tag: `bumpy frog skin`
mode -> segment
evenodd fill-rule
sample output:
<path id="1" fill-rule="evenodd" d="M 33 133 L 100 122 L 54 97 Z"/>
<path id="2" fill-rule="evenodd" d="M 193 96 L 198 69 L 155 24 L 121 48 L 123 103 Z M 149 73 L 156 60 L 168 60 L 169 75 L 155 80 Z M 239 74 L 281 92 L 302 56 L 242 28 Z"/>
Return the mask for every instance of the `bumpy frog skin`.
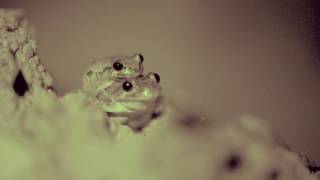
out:
<path id="1" fill-rule="evenodd" d="M 122 121 L 122 122 L 130 127 L 135 130 L 140 130 L 147 125 L 154 115 L 160 114 L 162 111 L 162 105 L 161 86 L 159 85 L 160 77 L 157 73 L 148 73 L 147 75 L 134 78 L 120 79 L 115 79 L 112 86 L 107 86 L 104 90 L 97 93 L 96 98 L 103 108 L 110 116 L 111 118 L 116 117 Z"/>
<path id="2" fill-rule="evenodd" d="M 90 67 L 87 70 L 85 74 L 82 79 L 83 83 L 83 87 L 84 91 L 95 94 L 96 92 L 100 91 L 107 86 L 110 86 L 113 82 L 114 79 L 125 78 L 133 78 L 143 74 L 143 56 L 140 54 L 136 54 L 129 57 L 124 56 L 120 56 L 108 57 L 98 60 L 94 61 Z"/>
<path id="3" fill-rule="evenodd" d="M 162 113 L 163 110 L 161 92 L 161 88 L 159 84 L 160 76 L 155 73 L 150 73 L 144 76 L 143 73 L 143 56 L 140 54 L 136 54 L 130 57 L 122 56 L 116 56 L 95 61 L 88 69 L 83 77 L 83 89 L 87 94 L 95 99 L 111 117 L 110 119 L 116 120 L 128 125 L 133 129 L 142 129 L 152 119 L 156 116 Z"/>

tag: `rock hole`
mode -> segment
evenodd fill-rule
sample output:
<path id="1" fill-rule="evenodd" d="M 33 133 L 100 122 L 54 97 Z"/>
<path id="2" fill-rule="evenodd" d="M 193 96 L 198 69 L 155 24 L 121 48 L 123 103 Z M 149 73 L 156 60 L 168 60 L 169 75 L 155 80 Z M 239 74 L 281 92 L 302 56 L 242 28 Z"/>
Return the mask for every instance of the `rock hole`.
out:
<path id="1" fill-rule="evenodd" d="M 24 96 L 24 95 L 29 89 L 28 85 L 21 71 L 22 70 L 20 70 L 17 75 L 13 84 L 13 88 L 15 92 L 18 96 Z"/>
<path id="2" fill-rule="evenodd" d="M 8 27 L 5 29 L 9 32 L 14 32 L 17 28 Z"/>
<path id="3" fill-rule="evenodd" d="M 269 179 L 267 180 L 277 180 L 279 177 L 279 171 L 275 170 L 274 171 L 273 170 L 269 176 Z"/>
<path id="4" fill-rule="evenodd" d="M 230 156 L 226 162 L 226 164 L 225 165 L 228 170 L 233 171 L 241 167 L 242 163 L 242 161 L 241 157 L 237 154 L 234 154 Z"/>

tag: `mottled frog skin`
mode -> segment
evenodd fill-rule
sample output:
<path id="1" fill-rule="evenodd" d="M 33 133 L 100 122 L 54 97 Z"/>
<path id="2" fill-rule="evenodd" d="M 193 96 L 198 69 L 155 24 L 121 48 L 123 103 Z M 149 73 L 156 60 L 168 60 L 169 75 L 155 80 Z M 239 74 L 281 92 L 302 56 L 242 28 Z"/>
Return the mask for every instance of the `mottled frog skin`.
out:
<path id="1" fill-rule="evenodd" d="M 159 83 L 160 79 L 159 75 L 155 73 L 148 73 L 147 75 L 134 78 L 119 79 L 115 79 L 112 86 L 107 86 L 104 90 L 97 93 L 96 98 L 110 118 L 118 119 L 118 120 L 132 128 L 134 130 L 140 131 L 152 120 L 155 115 L 161 114 L 163 109 L 162 105 L 163 105 L 161 93 L 161 87 Z"/>
<path id="2" fill-rule="evenodd" d="M 93 95 L 100 91 L 107 86 L 112 85 L 114 79 L 133 78 L 143 74 L 143 56 L 140 54 L 135 54 L 132 56 L 120 56 L 108 57 L 97 60 L 92 63 L 85 73 L 82 79 L 83 84 L 82 85 L 84 91 Z"/>
<path id="3" fill-rule="evenodd" d="M 143 74 L 143 56 L 140 54 L 136 54 L 130 57 L 122 56 L 117 56 L 109 58 L 105 58 L 94 62 L 88 69 L 83 77 L 83 90 L 99 104 L 109 116 L 109 120 L 113 120 L 118 123 L 126 124 L 134 130 L 141 130 L 155 117 L 161 114 L 163 110 L 163 98 L 161 95 L 161 86 L 159 85 L 160 77 L 158 74 L 154 73 Z"/>

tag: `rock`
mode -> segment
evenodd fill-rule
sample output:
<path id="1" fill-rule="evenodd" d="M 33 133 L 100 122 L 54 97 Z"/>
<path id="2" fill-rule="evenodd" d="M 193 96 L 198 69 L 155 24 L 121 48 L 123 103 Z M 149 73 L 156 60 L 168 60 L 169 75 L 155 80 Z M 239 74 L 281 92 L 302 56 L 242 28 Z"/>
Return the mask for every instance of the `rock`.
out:
<path id="1" fill-rule="evenodd" d="M 18 10 L 12 10 L 0 9 L 0 79 L 3 83 L 0 86 L 4 87 L 10 87 L 16 92 L 17 96 L 24 96 L 27 92 L 32 93 L 35 86 L 43 88 L 48 89 L 52 88 L 53 81 L 51 76 L 42 65 L 40 60 L 37 54 L 37 45 L 32 33 L 31 28 L 28 23 L 22 11 Z"/>

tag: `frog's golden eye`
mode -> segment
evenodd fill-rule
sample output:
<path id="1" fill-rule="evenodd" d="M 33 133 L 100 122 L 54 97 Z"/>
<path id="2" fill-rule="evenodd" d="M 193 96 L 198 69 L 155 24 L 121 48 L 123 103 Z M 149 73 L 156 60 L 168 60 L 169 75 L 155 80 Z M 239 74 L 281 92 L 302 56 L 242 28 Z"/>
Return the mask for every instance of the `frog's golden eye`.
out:
<path id="1" fill-rule="evenodd" d="M 126 91 L 130 91 L 133 87 L 133 86 L 129 81 L 125 81 L 122 85 L 122 88 Z"/>
<path id="2" fill-rule="evenodd" d="M 123 69 L 123 64 L 119 62 L 116 62 L 113 64 L 113 68 L 117 71 L 119 71 Z"/>

